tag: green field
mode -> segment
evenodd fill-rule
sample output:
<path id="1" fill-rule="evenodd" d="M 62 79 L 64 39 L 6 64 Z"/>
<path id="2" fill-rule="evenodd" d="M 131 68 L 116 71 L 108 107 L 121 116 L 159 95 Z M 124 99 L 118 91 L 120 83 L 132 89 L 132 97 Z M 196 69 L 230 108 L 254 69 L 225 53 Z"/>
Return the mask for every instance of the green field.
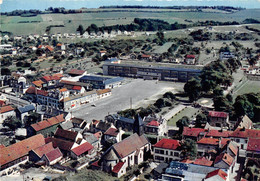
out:
<path id="1" fill-rule="evenodd" d="M 194 119 L 199 112 L 199 109 L 194 108 L 190 107 L 188 107 L 184 109 L 171 118 L 168 122 L 168 126 L 176 126 L 176 122 L 184 116 L 186 116 L 190 118 L 190 119 Z"/>
<path id="2" fill-rule="evenodd" d="M 245 84 L 240 87 L 234 95 L 235 97 L 239 95 L 245 94 L 253 92 L 256 93 L 260 92 L 260 81 L 247 81 Z"/>
<path id="3" fill-rule="evenodd" d="M 112 10 L 107 10 L 98 9 L 98 12 L 94 10 L 87 13 L 75 14 L 45 14 L 32 17 L 5 16 L 1 16 L 1 30 L 11 32 L 15 35 L 38 34 L 43 34 L 47 26 L 52 25 L 64 25 L 65 27 L 52 28 L 50 33 L 55 33 L 59 32 L 64 33 L 75 33 L 77 27 L 81 24 L 86 28 L 93 23 L 99 26 L 121 24 L 128 24 L 133 22 L 134 18 L 141 18 L 160 19 L 172 23 L 176 22 L 181 23 L 189 23 L 184 20 L 190 20 L 193 22 L 210 20 L 219 21 L 236 21 L 241 22 L 247 18 L 252 18 L 260 20 L 260 9 L 256 9 L 244 10 L 229 14 L 225 13 L 207 12 L 182 12 L 167 10 L 156 11 L 154 10 L 144 10 L 128 11 L 124 10 L 123 12 L 112 12 Z M 31 23 L 17 23 L 22 21 L 28 21 Z M 41 21 L 38 23 L 32 23 L 32 21 Z"/>

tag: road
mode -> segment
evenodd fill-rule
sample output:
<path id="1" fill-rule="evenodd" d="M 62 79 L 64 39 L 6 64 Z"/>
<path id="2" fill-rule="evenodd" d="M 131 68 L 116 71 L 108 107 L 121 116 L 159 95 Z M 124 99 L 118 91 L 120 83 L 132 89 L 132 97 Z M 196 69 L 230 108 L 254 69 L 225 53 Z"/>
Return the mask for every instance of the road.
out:
<path id="1" fill-rule="evenodd" d="M 31 104 L 31 103 L 25 100 L 20 98 L 13 95 L 8 94 L 4 93 L 0 93 L 2 94 L 7 97 L 5 98 L 11 103 L 18 106 L 19 108 L 19 106 L 23 106 Z"/>
<path id="2" fill-rule="evenodd" d="M 131 107 L 130 103 L 130 99 L 132 99 L 132 108 L 137 108 L 141 106 L 146 106 L 158 99 L 158 96 L 168 91 L 172 91 L 174 92 L 179 90 L 183 90 L 184 83 L 164 82 L 159 82 L 151 80 L 134 79 L 130 82 L 118 88 L 112 89 L 112 95 L 108 97 L 95 101 L 95 107 L 91 104 L 87 104 L 73 110 L 72 111 L 73 116 L 80 117 L 80 118 L 92 120 L 93 119 L 99 119 L 103 120 L 106 115 L 115 113 L 122 110 L 127 109 Z"/>

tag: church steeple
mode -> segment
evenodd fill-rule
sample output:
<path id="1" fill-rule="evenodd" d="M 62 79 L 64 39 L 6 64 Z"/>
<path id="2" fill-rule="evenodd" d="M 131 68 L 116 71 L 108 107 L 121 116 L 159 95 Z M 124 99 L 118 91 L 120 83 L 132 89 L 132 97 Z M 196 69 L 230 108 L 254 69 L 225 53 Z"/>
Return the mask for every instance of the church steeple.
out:
<path id="1" fill-rule="evenodd" d="M 136 114 L 134 118 L 135 120 L 133 126 L 133 133 L 136 133 L 140 136 L 144 134 L 144 123 L 142 119 L 138 113 L 137 116 Z"/>

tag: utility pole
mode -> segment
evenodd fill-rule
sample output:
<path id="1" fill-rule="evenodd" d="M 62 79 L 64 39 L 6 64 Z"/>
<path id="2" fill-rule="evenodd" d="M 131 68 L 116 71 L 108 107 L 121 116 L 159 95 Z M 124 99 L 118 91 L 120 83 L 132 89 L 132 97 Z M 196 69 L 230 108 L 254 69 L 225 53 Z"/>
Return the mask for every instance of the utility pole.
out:
<path id="1" fill-rule="evenodd" d="M 130 109 L 132 109 L 132 97 L 130 97 Z"/>

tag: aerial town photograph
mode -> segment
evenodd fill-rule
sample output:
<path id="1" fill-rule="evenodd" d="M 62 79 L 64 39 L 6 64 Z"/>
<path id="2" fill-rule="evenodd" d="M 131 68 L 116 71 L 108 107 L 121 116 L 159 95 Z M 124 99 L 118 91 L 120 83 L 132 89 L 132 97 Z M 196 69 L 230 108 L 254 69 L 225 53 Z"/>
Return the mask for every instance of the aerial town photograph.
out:
<path id="1" fill-rule="evenodd" d="M 260 0 L 0 0 L 0 181 L 260 181 Z"/>

